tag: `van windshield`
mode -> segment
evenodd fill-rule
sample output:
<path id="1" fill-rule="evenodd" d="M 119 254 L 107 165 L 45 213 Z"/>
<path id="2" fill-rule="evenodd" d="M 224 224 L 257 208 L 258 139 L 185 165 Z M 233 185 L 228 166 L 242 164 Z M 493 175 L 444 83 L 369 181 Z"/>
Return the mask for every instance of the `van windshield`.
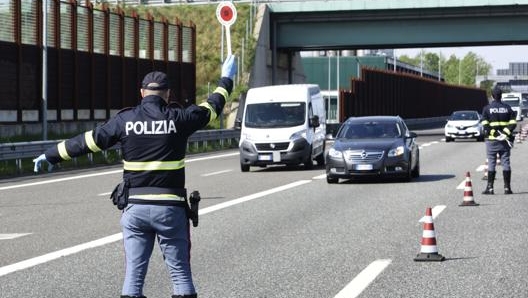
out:
<path id="1" fill-rule="evenodd" d="M 246 108 L 245 123 L 245 127 L 256 128 L 265 128 L 290 127 L 302 125 L 305 123 L 306 117 L 306 104 L 303 102 L 275 102 L 273 103 L 247 104 Z"/>
<path id="2" fill-rule="evenodd" d="M 511 106 L 512 107 L 519 107 L 519 99 L 517 98 L 504 98 L 503 97 L 502 102 Z"/>

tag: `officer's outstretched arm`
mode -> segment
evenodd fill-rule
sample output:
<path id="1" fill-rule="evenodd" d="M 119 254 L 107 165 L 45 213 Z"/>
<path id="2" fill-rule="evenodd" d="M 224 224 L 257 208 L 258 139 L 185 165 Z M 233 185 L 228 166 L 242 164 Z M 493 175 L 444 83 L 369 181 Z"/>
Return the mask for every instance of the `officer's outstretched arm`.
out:
<path id="1" fill-rule="evenodd" d="M 222 111 L 225 105 L 226 101 L 231 93 L 233 88 L 233 78 L 236 73 L 237 69 L 236 61 L 236 57 L 232 55 L 229 55 L 222 65 L 221 76 L 218 86 L 214 91 L 209 97 L 206 102 L 200 104 L 200 106 L 209 110 L 209 123 L 217 118 L 217 117 Z"/>

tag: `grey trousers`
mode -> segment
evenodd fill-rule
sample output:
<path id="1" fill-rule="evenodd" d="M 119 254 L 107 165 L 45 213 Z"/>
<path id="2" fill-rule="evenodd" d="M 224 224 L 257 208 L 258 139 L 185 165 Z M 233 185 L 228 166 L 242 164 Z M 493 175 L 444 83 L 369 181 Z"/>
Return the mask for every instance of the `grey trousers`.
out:
<path id="1" fill-rule="evenodd" d="M 130 204 L 125 209 L 121 217 L 126 263 L 125 277 L 122 291 L 122 295 L 137 296 L 142 296 L 144 283 L 155 240 L 157 239 L 172 281 L 174 295 L 186 295 L 195 294 L 195 289 L 193 283 L 190 262 L 190 226 L 184 207 L 134 204 Z"/>
<path id="2" fill-rule="evenodd" d="M 511 171 L 510 164 L 510 152 L 511 148 L 509 146 L 506 141 L 490 141 L 486 140 L 486 148 L 488 163 L 488 171 L 496 171 L 497 155 L 499 156 L 501 164 L 503 171 Z"/>

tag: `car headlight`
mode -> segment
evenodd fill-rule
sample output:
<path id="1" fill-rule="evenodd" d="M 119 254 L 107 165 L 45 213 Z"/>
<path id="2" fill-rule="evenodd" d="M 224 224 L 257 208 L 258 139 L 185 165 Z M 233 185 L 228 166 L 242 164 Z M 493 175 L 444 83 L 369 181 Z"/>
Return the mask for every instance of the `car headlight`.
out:
<path id="1" fill-rule="evenodd" d="M 446 128 L 452 128 L 453 126 L 454 125 L 448 124 L 447 123 Z"/>
<path id="2" fill-rule="evenodd" d="M 404 154 L 404 148 L 403 146 L 399 146 L 397 147 L 392 149 L 388 151 L 388 156 L 391 157 L 399 156 Z"/>
<path id="3" fill-rule="evenodd" d="M 343 153 L 342 152 L 337 150 L 333 148 L 330 148 L 328 152 L 329 156 L 333 158 L 341 158 L 343 157 Z"/>

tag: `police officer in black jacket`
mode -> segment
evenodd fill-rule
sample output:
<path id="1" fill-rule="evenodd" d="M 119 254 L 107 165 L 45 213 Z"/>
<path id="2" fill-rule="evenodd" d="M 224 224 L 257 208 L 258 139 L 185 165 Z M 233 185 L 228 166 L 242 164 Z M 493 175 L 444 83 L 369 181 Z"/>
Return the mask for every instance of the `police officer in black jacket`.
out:
<path id="1" fill-rule="evenodd" d="M 503 168 L 504 190 L 504 194 L 512 194 L 511 185 L 510 186 L 511 178 L 510 151 L 513 144 L 513 132 L 516 127 L 516 115 L 510 106 L 501 102 L 502 90 L 496 85 L 492 90 L 493 101 L 483 108 L 483 117 L 482 124 L 485 132 L 486 140 L 486 147 L 488 163 L 488 170 L 487 185 L 483 194 L 494 194 L 494 181 L 496 174 L 496 168 L 497 154 L 500 158 L 501 164 Z"/>
<path id="2" fill-rule="evenodd" d="M 167 77 L 164 73 L 156 71 L 149 73 L 144 77 L 141 88 L 142 100 L 140 105 L 123 110 L 103 124 L 92 130 L 60 143 L 34 159 L 36 172 L 44 160 L 52 164 L 88 153 L 101 151 L 120 142 L 124 167 L 123 178 L 129 185 L 129 199 L 121 217 L 126 263 L 126 269 L 121 298 L 143 297 L 143 287 L 151 254 L 155 241 L 159 244 L 173 284 L 173 298 L 188 298 L 197 297 L 192 278 L 190 263 L 190 236 L 185 184 L 185 156 L 188 137 L 196 131 L 204 127 L 221 113 L 227 99 L 233 88 L 233 78 L 236 71 L 235 56 L 229 55 L 222 67 L 222 76 L 217 87 L 205 102 L 185 108 L 168 104 L 170 91 Z"/>

